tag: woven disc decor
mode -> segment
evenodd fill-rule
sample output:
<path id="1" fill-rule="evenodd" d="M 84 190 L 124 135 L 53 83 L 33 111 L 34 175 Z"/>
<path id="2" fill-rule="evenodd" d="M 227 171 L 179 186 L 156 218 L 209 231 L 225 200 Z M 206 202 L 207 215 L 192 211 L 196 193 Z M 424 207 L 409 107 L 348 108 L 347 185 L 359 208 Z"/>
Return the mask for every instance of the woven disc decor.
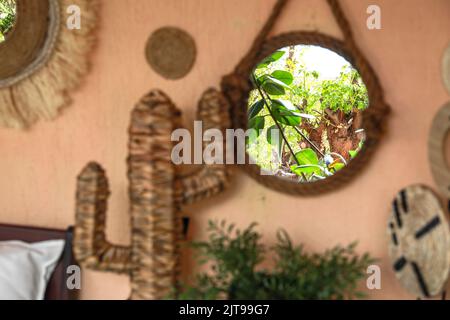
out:
<path id="1" fill-rule="evenodd" d="M 0 126 L 16 128 L 22 128 L 27 127 L 39 120 L 50 120 L 56 117 L 59 109 L 69 103 L 68 91 L 75 89 L 80 82 L 82 76 L 86 74 L 88 70 L 87 56 L 94 44 L 94 32 L 98 8 L 98 0 L 18 0 L 16 10 L 17 17 L 16 22 L 6 41 L 0 44 L 0 120 Z M 69 29 L 67 22 L 71 15 L 66 12 L 69 7 L 79 8 L 80 14 L 80 29 Z"/>
<path id="2" fill-rule="evenodd" d="M 429 136 L 428 145 L 428 153 L 431 170 L 435 181 L 439 189 L 440 194 L 450 200 L 450 171 L 448 166 L 446 157 L 444 152 L 446 148 L 446 138 L 450 129 L 450 102 L 449 102 L 441 108 L 434 117 Z"/>
<path id="3" fill-rule="evenodd" d="M 195 62 L 197 52 L 195 42 L 189 34 L 183 30 L 173 27 L 163 27 L 163 28 L 156 30 L 149 38 L 146 48 L 146 54 L 147 60 L 153 70 L 165 78 L 174 80 L 182 78 L 188 74 L 192 68 Z"/>
<path id="4" fill-rule="evenodd" d="M 445 51 L 444 53 L 442 65 L 442 75 L 445 86 L 450 95 L 450 44 Z"/>
<path id="5" fill-rule="evenodd" d="M 438 295 L 443 289 L 447 281 L 450 267 L 450 234 L 447 214 L 436 195 L 427 187 L 420 185 L 413 185 L 399 192 L 392 203 L 392 214 L 388 222 L 389 246 L 389 253 L 396 276 L 403 286 L 409 292 L 418 297 L 430 297 Z"/>

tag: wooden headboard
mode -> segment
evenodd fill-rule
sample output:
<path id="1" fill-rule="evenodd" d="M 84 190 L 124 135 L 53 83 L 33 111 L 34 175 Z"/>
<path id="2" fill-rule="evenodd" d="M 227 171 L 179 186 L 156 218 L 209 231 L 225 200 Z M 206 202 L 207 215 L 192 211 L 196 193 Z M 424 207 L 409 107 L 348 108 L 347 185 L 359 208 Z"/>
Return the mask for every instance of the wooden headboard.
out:
<path id="1" fill-rule="evenodd" d="M 68 275 L 66 271 L 68 266 L 75 264 L 72 251 L 73 227 L 66 230 L 58 230 L 42 228 L 28 227 L 9 225 L 0 224 L 0 241 L 11 241 L 16 240 L 31 243 L 52 240 L 57 240 L 62 239 L 66 241 L 64 251 L 50 280 L 46 291 L 45 300 L 70 300 L 76 298 L 76 293 L 68 289 L 66 283 Z"/>

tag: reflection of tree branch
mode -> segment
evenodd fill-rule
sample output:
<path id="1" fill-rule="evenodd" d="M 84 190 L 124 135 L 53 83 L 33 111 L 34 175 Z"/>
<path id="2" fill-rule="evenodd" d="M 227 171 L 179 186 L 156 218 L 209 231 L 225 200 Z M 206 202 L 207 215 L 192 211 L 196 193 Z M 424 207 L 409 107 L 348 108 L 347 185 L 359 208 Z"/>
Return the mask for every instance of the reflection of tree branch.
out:
<path id="1" fill-rule="evenodd" d="M 254 74 L 252 74 L 254 84 L 258 90 L 260 95 L 264 102 L 264 103 L 276 125 L 281 135 L 292 155 L 297 164 L 300 165 L 299 161 L 296 157 L 294 152 L 289 143 L 279 123 L 275 118 L 271 109 L 263 92 L 260 86 L 259 85 L 257 80 Z M 269 98 L 271 101 L 270 97 Z"/>
<path id="2" fill-rule="evenodd" d="M 310 144 L 313 148 L 314 149 L 323 157 L 326 155 L 310 140 L 310 139 L 303 134 L 297 126 L 292 127 L 295 129 L 298 134 Z"/>

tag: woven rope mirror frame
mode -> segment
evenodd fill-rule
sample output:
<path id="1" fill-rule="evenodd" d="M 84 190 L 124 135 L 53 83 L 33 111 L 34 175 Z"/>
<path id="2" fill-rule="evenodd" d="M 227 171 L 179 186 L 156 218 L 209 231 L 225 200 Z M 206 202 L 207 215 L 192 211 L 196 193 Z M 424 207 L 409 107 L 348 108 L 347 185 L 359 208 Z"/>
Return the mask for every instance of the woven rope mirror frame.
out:
<path id="1" fill-rule="evenodd" d="M 253 45 L 250 51 L 238 65 L 233 73 L 223 78 L 222 83 L 222 88 L 232 105 L 231 116 L 233 123 L 234 129 L 247 129 L 248 118 L 247 114 L 249 93 L 254 89 L 250 77 L 252 71 L 262 60 L 277 50 L 292 45 L 314 45 L 328 49 L 342 56 L 359 72 L 368 91 L 369 101 L 369 106 L 362 114 L 362 126 L 367 134 L 363 149 L 346 167 L 326 179 L 307 183 L 302 183 L 272 175 L 261 175 L 261 168 L 255 164 L 251 164 L 247 153 L 246 158 L 246 165 L 240 165 L 248 175 L 265 186 L 280 192 L 295 195 L 316 195 L 332 191 L 348 182 L 364 168 L 375 150 L 385 130 L 386 121 L 390 108 L 384 100 L 383 92 L 377 77 L 371 66 L 356 46 L 348 23 L 337 1 L 333 0 L 327 0 L 338 23 L 344 34 L 344 41 L 320 33 L 299 31 L 282 34 L 266 40 L 266 37 L 287 0 L 280 0 L 276 5 L 271 16 Z"/>

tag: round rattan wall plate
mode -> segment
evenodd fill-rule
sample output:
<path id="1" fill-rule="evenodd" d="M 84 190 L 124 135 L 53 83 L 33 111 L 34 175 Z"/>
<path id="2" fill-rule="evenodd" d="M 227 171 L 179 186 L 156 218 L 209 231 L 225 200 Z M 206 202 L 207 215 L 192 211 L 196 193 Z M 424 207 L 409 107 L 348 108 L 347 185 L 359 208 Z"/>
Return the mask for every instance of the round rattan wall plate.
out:
<path id="1" fill-rule="evenodd" d="M 335 190 L 339 186 L 349 181 L 365 167 L 383 134 L 385 127 L 385 120 L 389 113 L 390 108 L 384 101 L 381 87 L 376 76 L 368 62 L 360 54 L 356 60 L 347 45 L 343 42 L 329 36 L 314 32 L 291 32 L 274 37 L 264 42 L 261 49 L 252 62 L 254 68 L 265 58 L 277 50 L 292 45 L 313 45 L 322 47 L 335 52 L 344 58 L 356 68 L 367 88 L 370 105 L 362 114 L 362 127 L 365 131 L 366 139 L 362 151 L 343 169 L 325 179 L 307 183 L 299 183 L 293 180 L 271 175 L 261 175 L 261 168 L 257 165 L 251 163 L 247 154 L 247 165 L 240 165 L 250 176 L 262 184 L 272 189 L 285 193 L 299 195 L 315 195 Z M 247 82 L 238 84 L 238 89 L 230 90 L 230 83 L 223 83 L 222 85 L 232 103 L 232 115 L 234 129 L 247 129 L 248 115 L 248 98 L 253 86 L 250 79 L 250 70 Z"/>
<path id="2" fill-rule="evenodd" d="M 446 143 L 446 138 L 450 130 L 450 102 L 449 102 L 441 108 L 436 114 L 433 120 L 429 136 L 428 145 L 428 156 L 433 177 L 439 189 L 440 194 L 450 200 L 450 170 L 447 164 L 447 160 L 445 155 Z"/>
<path id="3" fill-rule="evenodd" d="M 389 253 L 394 271 L 398 279 L 406 290 L 418 297 L 431 297 L 440 294 L 447 282 L 450 266 L 450 233 L 447 214 L 437 196 L 427 187 L 420 185 L 414 185 L 402 190 L 395 198 L 392 205 L 392 214 L 388 222 L 389 246 Z"/>
<path id="4" fill-rule="evenodd" d="M 450 95 L 450 44 L 445 51 L 444 54 L 442 64 L 442 75 L 444 84 L 446 88 Z"/>
<path id="5" fill-rule="evenodd" d="M 13 28 L 4 42 L 0 44 L 0 54 L 2 58 L 0 62 L 0 126 L 19 128 L 24 128 L 41 119 L 50 120 L 56 117 L 59 109 L 69 103 L 68 91 L 76 88 L 82 77 L 88 70 L 88 62 L 87 55 L 91 50 L 95 41 L 94 33 L 98 8 L 98 0 L 18 0 L 16 6 L 16 20 Z M 67 20 L 78 14 L 81 27 L 73 29 L 68 27 Z M 67 12 L 68 8 L 76 8 L 72 13 Z"/>
<path id="6" fill-rule="evenodd" d="M 185 31 L 175 27 L 164 27 L 155 31 L 150 37 L 147 43 L 146 50 L 146 57 L 149 64 L 153 70 L 165 78 L 175 80 L 185 77 L 191 70 L 195 62 L 197 52 L 195 42 L 191 36 Z"/>

